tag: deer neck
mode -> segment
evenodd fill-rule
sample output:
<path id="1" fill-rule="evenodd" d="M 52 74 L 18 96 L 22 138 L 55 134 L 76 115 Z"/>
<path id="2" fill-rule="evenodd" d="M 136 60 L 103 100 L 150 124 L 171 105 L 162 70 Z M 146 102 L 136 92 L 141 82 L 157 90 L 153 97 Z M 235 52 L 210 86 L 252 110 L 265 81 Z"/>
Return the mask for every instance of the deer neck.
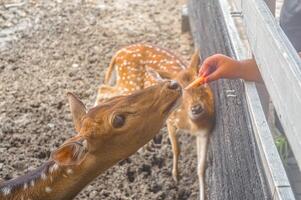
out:
<path id="1" fill-rule="evenodd" d="M 118 161 L 114 160 L 108 160 L 102 161 L 92 156 L 87 156 L 85 160 L 81 164 L 77 166 L 60 166 L 53 161 L 49 161 L 37 169 L 25 175 L 9 181 L 0 184 L 0 200 L 24 200 L 28 199 L 35 200 L 49 200 L 53 199 L 60 200 L 67 200 L 72 199 L 90 182 L 100 174 L 113 165 Z"/>

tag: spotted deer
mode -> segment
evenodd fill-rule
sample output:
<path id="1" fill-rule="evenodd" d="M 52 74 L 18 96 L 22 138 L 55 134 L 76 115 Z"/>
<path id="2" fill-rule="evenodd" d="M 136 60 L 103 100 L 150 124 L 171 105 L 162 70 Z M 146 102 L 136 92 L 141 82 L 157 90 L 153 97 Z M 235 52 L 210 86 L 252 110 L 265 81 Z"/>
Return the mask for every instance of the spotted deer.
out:
<path id="1" fill-rule="evenodd" d="M 127 94 L 140 89 L 146 88 L 152 85 L 156 84 L 164 79 L 173 79 L 178 81 L 183 88 L 197 78 L 198 74 L 198 67 L 200 63 L 199 51 L 196 51 L 192 57 L 191 63 L 187 66 L 179 57 L 164 49 L 148 44 L 135 44 L 124 48 L 118 51 L 111 61 L 110 65 L 106 74 L 104 84 L 99 87 L 98 95 L 95 103 L 96 105 L 105 99 L 118 94 Z M 179 108 L 173 112 L 167 121 L 167 126 L 173 152 L 173 165 L 172 174 L 175 181 L 178 182 L 178 161 L 180 150 L 176 135 L 180 130 L 184 131 L 196 136 L 198 164 L 197 168 L 198 172 L 200 189 L 200 195 L 201 199 L 205 199 L 205 185 L 204 181 L 205 171 L 206 156 L 210 133 L 213 127 L 215 115 L 213 94 L 208 84 L 187 89 L 183 93 L 183 101 Z M 114 84 L 112 73 L 115 73 L 116 78 L 114 87 L 108 84 Z"/>
<path id="2" fill-rule="evenodd" d="M 179 103 L 182 95 L 182 90 L 179 84 L 175 81 L 166 81 L 158 85 L 139 91 L 128 96 L 119 96 L 105 101 L 100 105 L 87 111 L 83 103 L 73 94 L 69 93 L 68 97 L 75 127 L 78 134 L 68 140 L 52 153 L 50 159 L 43 165 L 35 170 L 15 179 L 0 183 L 0 200 L 68 200 L 73 198 L 90 182 L 100 174 L 119 161 L 125 159 L 134 153 L 141 147 L 153 138 L 163 125 L 169 115 Z"/>

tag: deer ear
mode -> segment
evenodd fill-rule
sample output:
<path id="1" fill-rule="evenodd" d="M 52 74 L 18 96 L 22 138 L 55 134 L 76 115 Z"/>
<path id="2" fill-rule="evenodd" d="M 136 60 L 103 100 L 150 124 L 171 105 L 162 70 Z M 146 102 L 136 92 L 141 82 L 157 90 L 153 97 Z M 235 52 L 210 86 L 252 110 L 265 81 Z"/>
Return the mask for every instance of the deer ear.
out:
<path id="1" fill-rule="evenodd" d="M 197 74 L 199 69 L 200 61 L 201 63 L 200 56 L 200 50 L 198 49 L 196 49 L 193 55 L 192 55 L 190 64 L 188 68 L 192 70 L 193 70 L 193 72 Z"/>
<path id="2" fill-rule="evenodd" d="M 73 93 L 69 92 L 67 94 L 70 108 L 73 119 L 74 125 L 77 132 L 79 132 L 81 128 L 82 124 L 82 119 L 85 115 L 86 114 L 86 110 L 85 106 Z"/>
<path id="3" fill-rule="evenodd" d="M 148 74 L 149 75 L 155 80 L 158 81 L 163 81 L 163 79 L 159 73 L 153 69 L 149 67 L 146 67 L 146 71 Z"/>
<path id="4" fill-rule="evenodd" d="M 56 150 L 51 154 L 51 158 L 59 165 L 78 165 L 84 160 L 86 156 L 88 151 L 87 146 L 87 141 L 84 139 L 80 138 L 73 141 L 68 142 L 64 144 Z"/>

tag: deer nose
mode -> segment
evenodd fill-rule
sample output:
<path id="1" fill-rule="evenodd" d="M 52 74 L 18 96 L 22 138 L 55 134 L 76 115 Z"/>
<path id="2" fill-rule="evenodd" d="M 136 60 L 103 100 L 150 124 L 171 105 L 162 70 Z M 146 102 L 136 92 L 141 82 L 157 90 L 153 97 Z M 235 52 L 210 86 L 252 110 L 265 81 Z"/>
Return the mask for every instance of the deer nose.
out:
<path id="1" fill-rule="evenodd" d="M 180 86 L 178 82 L 174 80 L 171 80 L 169 83 L 168 88 L 174 90 L 178 89 L 179 87 L 180 89 Z"/>
<path id="2" fill-rule="evenodd" d="M 195 115 L 202 113 L 203 111 L 204 110 L 202 105 L 200 104 L 198 104 L 191 107 L 191 113 Z"/>

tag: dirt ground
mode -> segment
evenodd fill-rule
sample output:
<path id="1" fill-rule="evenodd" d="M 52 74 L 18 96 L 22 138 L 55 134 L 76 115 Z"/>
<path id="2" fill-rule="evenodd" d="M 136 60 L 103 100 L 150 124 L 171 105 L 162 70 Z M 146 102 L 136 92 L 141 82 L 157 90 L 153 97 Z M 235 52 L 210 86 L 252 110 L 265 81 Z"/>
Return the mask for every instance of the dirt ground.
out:
<path id="1" fill-rule="evenodd" d="M 123 46 L 138 42 L 150 42 L 171 49 L 184 59 L 188 59 L 193 50 L 189 36 L 181 34 L 181 5 L 179 1 L 171 0 L 72 0 L 58 0 L 54 1 L 32 0 L 23 1 L 11 0 L 0 0 L 0 175 L 0 179 L 9 180 L 37 167 L 47 160 L 51 152 L 68 138 L 75 134 L 72 123 L 65 93 L 69 91 L 76 93 L 90 108 L 95 101 L 97 86 L 103 81 L 103 73 L 115 51 Z M 105 199 L 171 199 L 197 199 L 198 190 L 196 171 L 195 139 L 186 134 L 181 134 L 180 141 L 182 152 L 179 165 L 181 173 L 181 181 L 176 185 L 171 176 L 172 156 L 171 147 L 165 127 L 152 143 L 151 151 L 143 149 L 110 169 L 85 188 L 76 199 L 90 200 Z"/>

